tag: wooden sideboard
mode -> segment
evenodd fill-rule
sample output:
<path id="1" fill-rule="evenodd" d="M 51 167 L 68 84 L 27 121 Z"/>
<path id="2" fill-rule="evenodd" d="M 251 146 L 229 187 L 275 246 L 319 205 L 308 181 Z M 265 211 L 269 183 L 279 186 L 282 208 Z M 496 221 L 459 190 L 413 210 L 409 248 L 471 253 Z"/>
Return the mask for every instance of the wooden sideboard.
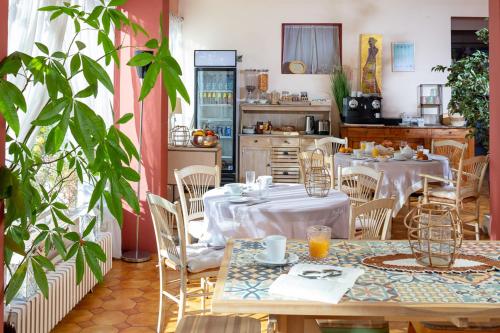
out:
<path id="1" fill-rule="evenodd" d="M 348 137 L 349 146 L 353 148 L 359 148 L 361 141 L 374 141 L 380 143 L 385 139 L 390 140 L 396 145 L 402 140 L 406 141 L 414 148 L 418 145 L 422 145 L 426 148 L 430 149 L 433 140 L 454 140 L 468 143 L 468 149 L 466 153 L 466 158 L 473 157 L 475 148 L 474 138 L 468 136 L 470 129 L 462 127 L 443 126 L 421 127 L 391 126 L 349 125 L 341 125 L 341 137 Z"/>
<path id="2" fill-rule="evenodd" d="M 272 175 L 275 182 L 283 183 L 298 183 L 300 180 L 300 174 L 298 160 L 298 152 L 314 149 L 315 145 L 314 140 L 326 136 L 312 135 L 300 135 L 296 136 L 278 135 L 240 135 L 239 140 L 240 147 L 239 170 L 239 176 L 240 182 L 245 182 L 245 171 L 255 171 L 257 177 L 263 175 Z"/>

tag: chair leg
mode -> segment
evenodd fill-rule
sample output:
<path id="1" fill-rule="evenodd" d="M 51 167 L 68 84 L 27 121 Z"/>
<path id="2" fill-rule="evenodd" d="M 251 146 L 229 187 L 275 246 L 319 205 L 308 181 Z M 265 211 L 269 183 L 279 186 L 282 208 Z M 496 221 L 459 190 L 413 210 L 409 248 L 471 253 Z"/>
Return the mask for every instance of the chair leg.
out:
<path id="1" fill-rule="evenodd" d="M 161 259 L 159 263 L 160 285 L 160 292 L 159 309 L 158 316 L 157 329 L 157 333 L 163 333 L 164 327 L 165 305 L 163 299 L 165 296 L 164 297 L 163 292 L 165 287 L 164 278 L 164 267 L 161 261 Z"/>
<path id="2" fill-rule="evenodd" d="M 177 323 L 181 322 L 180 321 L 184 316 L 186 309 L 185 310 L 186 304 L 187 283 L 187 272 L 183 271 L 181 271 L 180 282 L 180 288 L 179 301 L 178 314 Z"/>
<path id="3" fill-rule="evenodd" d="M 206 306 L 205 301 L 206 297 L 205 295 L 207 290 L 207 286 L 205 278 L 201 278 L 200 285 L 201 283 L 202 292 L 203 294 L 201 298 L 201 309 L 203 314 L 205 314 L 206 308 Z"/>
<path id="4" fill-rule="evenodd" d="M 480 202 L 478 197 L 475 202 L 475 220 L 475 232 L 476 240 L 480 241 L 480 231 L 482 227 L 482 224 L 480 218 Z"/>

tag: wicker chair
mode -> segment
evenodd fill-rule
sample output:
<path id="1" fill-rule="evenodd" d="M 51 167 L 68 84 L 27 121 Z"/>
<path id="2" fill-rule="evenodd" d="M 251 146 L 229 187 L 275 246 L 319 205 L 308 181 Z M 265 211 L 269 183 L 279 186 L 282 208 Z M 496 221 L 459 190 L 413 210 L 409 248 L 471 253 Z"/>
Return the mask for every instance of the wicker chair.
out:
<path id="1" fill-rule="evenodd" d="M 323 151 L 326 155 L 331 156 L 329 155 L 334 155 L 338 152 L 341 147 L 348 147 L 348 141 L 347 137 L 343 139 L 334 137 L 328 137 L 320 139 L 315 139 L 315 146 Z"/>
<path id="2" fill-rule="evenodd" d="M 212 187 L 220 187 L 220 168 L 217 166 L 192 165 L 179 170 L 175 169 L 174 173 L 179 193 L 184 220 L 186 228 L 186 237 L 188 244 L 192 244 L 192 237 L 199 239 L 203 235 L 206 226 L 203 220 L 204 216 L 204 210 L 203 195 Z"/>
<path id="3" fill-rule="evenodd" d="M 377 199 L 358 206 L 352 205 L 350 213 L 349 239 L 376 240 L 386 240 L 386 239 L 394 208 L 395 198 L 391 198 Z"/>
<path id="4" fill-rule="evenodd" d="M 457 141 L 453 140 L 443 140 L 437 141 L 433 140 L 431 146 L 431 153 L 434 154 L 445 156 L 447 157 L 452 168 L 458 168 L 460 161 L 464 158 L 465 152 L 467 149 L 468 143 L 461 143 Z"/>
<path id="5" fill-rule="evenodd" d="M 147 193 L 147 199 L 151 213 L 155 232 L 158 254 L 158 262 L 160 278 L 160 293 L 159 314 L 157 328 L 157 332 L 163 332 L 164 326 L 165 305 L 164 296 L 178 304 L 178 321 L 182 319 L 185 313 L 187 298 L 201 297 L 202 308 L 202 312 L 205 312 L 205 297 L 209 296 L 208 286 L 211 284 L 210 278 L 216 278 L 219 268 L 214 268 L 195 273 L 189 272 L 187 249 L 184 227 L 182 216 L 181 208 L 178 202 L 172 203 L 154 194 Z M 202 289 L 187 293 L 187 283 L 195 281 L 200 281 Z M 167 271 L 166 268 L 176 271 L 180 274 L 179 279 L 168 280 L 166 275 Z M 169 286 L 178 284 L 180 289 L 179 295 L 171 294 L 167 289 Z M 175 243 L 176 238 L 180 241 L 178 248 Z M 177 228 L 177 235 L 173 231 L 175 224 Z"/>
<path id="6" fill-rule="evenodd" d="M 469 226 L 474 227 L 474 231 L 464 229 L 464 233 L 469 234 L 474 234 L 476 239 L 479 240 L 481 227 L 480 212 L 480 193 L 489 161 L 489 156 L 478 156 L 460 161 L 458 169 L 452 169 L 456 175 L 451 180 L 440 177 L 424 174 L 420 174 L 424 178 L 423 203 L 435 202 L 452 204 L 456 206 L 464 227 Z M 463 204 L 469 202 L 475 202 L 475 207 L 473 212 L 463 210 Z M 430 185 L 431 182 L 441 182 L 448 185 L 438 186 Z"/>
<path id="7" fill-rule="evenodd" d="M 357 206 L 361 205 L 378 198 L 381 183 L 383 176 L 383 171 L 377 171 L 374 169 L 364 166 L 339 167 L 337 172 L 338 180 L 338 190 L 347 194 L 350 198 L 352 205 Z"/>

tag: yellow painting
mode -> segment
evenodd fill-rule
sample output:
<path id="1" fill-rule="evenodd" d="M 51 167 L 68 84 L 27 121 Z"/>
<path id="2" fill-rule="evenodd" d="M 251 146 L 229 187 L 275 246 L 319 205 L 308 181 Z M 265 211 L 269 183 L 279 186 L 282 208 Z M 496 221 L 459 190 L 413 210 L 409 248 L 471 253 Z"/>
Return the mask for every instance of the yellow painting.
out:
<path id="1" fill-rule="evenodd" d="M 382 79 L 382 35 L 374 34 L 361 34 L 360 39 L 360 49 L 361 59 L 360 68 L 361 80 L 360 78 L 361 86 L 361 91 L 366 94 L 381 94 L 382 84 L 381 77 Z"/>

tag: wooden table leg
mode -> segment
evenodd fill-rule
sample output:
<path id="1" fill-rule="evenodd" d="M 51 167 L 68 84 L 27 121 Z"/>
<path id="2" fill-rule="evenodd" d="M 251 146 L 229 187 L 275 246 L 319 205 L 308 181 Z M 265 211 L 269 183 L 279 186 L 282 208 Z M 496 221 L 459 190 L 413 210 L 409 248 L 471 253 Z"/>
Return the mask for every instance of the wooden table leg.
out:
<path id="1" fill-rule="evenodd" d="M 276 319 L 277 325 L 277 329 L 275 333 L 321 333 L 314 319 L 310 317 L 301 316 L 285 315 L 271 315 L 270 318 Z"/>

